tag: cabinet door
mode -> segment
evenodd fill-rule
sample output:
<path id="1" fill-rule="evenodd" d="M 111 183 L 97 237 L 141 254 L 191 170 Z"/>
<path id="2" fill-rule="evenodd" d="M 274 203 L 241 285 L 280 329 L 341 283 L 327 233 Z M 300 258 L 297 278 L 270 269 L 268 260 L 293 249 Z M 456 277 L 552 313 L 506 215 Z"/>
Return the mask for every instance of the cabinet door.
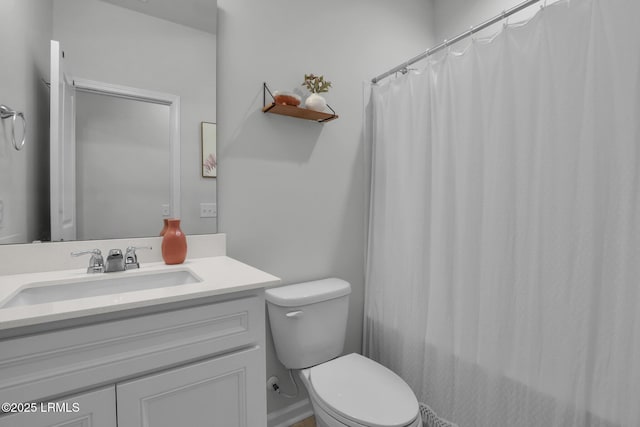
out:
<path id="1" fill-rule="evenodd" d="M 264 374 L 264 351 L 258 347 L 188 365 L 117 385 L 118 427 L 174 427 L 178 426 L 201 427 L 266 427 L 266 406 L 263 382 Z"/>
<path id="2" fill-rule="evenodd" d="M 106 388 L 73 396 L 53 402 L 42 402 L 36 404 L 36 412 L 23 412 L 0 417 L 0 427 L 116 427 L 115 387 L 111 386 Z"/>

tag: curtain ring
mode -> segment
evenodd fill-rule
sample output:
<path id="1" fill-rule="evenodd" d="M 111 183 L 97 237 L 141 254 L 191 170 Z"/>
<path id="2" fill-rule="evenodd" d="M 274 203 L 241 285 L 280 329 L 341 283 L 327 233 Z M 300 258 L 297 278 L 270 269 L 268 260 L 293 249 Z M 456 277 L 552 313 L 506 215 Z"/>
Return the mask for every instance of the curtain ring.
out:
<path id="1" fill-rule="evenodd" d="M 443 42 L 447 54 L 448 56 L 451 52 L 451 44 L 449 40 L 447 39 L 446 38 Z"/>
<path id="2" fill-rule="evenodd" d="M 506 13 L 506 11 L 503 11 L 502 15 L 503 23 L 503 28 L 506 29 L 508 28 L 509 22 L 509 17 Z"/>
<path id="3" fill-rule="evenodd" d="M 27 123 L 23 113 L 14 110 L 5 105 L 0 105 L 0 118 L 3 119 L 12 118 L 12 128 L 11 132 L 12 138 L 12 143 L 15 149 L 19 152 L 24 147 L 26 138 Z M 22 119 L 23 127 L 23 135 L 22 140 L 18 143 L 15 137 L 15 123 L 18 116 Z"/>
<path id="4" fill-rule="evenodd" d="M 503 25 L 503 29 L 506 29 L 508 26 L 508 18 L 507 11 L 505 10 L 503 10 L 501 16 L 502 14 Z"/>

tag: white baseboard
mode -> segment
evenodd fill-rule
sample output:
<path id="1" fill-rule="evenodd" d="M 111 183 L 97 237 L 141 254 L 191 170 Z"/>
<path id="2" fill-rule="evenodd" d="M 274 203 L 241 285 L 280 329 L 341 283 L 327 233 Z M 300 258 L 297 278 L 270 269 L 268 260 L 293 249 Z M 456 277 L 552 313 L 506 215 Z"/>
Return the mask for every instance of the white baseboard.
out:
<path id="1" fill-rule="evenodd" d="M 268 414 L 268 427 L 289 427 L 297 422 L 298 422 L 313 415 L 313 411 L 312 406 L 308 398 L 290 405 L 280 410 L 272 412 Z"/>

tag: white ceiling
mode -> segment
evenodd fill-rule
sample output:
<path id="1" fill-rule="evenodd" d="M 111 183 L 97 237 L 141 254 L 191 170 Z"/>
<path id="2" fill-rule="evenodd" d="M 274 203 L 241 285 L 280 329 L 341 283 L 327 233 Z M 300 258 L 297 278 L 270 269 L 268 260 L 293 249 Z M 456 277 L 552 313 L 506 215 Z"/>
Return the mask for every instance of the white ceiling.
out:
<path id="1" fill-rule="evenodd" d="M 215 34 L 217 21 L 217 0 L 109 0 L 101 0 L 109 3 L 152 16 L 197 29 L 203 31 Z"/>

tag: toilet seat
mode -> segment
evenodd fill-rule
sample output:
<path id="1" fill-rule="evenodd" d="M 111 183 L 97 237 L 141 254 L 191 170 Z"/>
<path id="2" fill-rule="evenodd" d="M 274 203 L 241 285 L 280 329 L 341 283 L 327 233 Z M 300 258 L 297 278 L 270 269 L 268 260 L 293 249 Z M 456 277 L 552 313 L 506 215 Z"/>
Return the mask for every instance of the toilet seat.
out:
<path id="1" fill-rule="evenodd" d="M 306 375 L 309 383 L 318 402 L 330 415 L 339 420 L 343 417 L 345 424 L 360 425 L 371 427 L 405 427 L 413 424 L 419 413 L 418 402 L 412 390 L 401 378 L 392 371 L 372 360 L 357 354 L 349 354 L 308 369 Z"/>

